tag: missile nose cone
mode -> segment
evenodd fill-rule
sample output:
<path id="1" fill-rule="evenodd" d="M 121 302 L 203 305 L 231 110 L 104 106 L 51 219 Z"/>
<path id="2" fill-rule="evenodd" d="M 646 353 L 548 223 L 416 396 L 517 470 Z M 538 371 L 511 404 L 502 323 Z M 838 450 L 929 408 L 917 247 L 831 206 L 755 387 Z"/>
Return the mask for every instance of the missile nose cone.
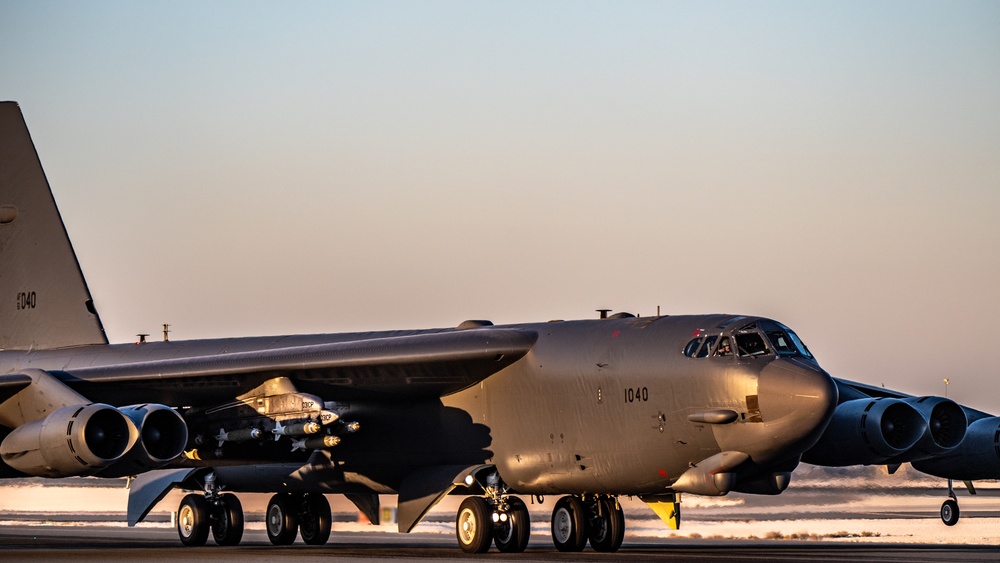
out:
<path id="1" fill-rule="evenodd" d="M 815 363 L 800 358 L 778 358 L 770 362 L 761 372 L 758 383 L 760 413 L 763 423 L 782 422 L 789 441 L 805 441 L 810 447 L 819 437 L 829 421 L 838 402 L 838 389 L 832 378 Z"/>

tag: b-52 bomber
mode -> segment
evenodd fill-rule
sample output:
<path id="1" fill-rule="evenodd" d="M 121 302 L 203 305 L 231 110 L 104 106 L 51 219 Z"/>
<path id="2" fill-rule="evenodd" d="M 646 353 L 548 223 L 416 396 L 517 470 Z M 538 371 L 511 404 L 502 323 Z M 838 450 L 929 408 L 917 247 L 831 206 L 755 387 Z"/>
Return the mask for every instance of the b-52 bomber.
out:
<path id="1" fill-rule="evenodd" d="M 189 491 L 178 507 L 177 529 L 183 545 L 240 543 L 245 520 L 237 492 L 274 493 L 266 509 L 266 531 L 273 544 L 324 544 L 330 536 L 331 513 L 326 494 L 343 494 L 376 524 L 380 517 L 379 494 L 398 495 L 398 531 L 408 533 L 445 494 L 465 495 L 455 518 L 458 545 L 464 552 L 523 552 L 530 536 L 529 513 L 524 500 L 557 496 L 551 515 L 552 540 L 557 550 L 614 552 L 622 543 L 626 525 L 619 497 L 637 496 L 673 527 L 680 525 L 680 495 L 780 494 L 801 462 L 828 466 L 905 464 L 947 480 L 1000 479 L 1000 419 L 941 397 L 916 397 L 829 376 L 792 329 L 768 317 L 723 315 L 637 317 L 621 313 L 604 318 L 495 326 L 487 321 L 466 321 L 453 328 L 380 332 L 109 344 L 18 105 L 0 102 L 0 464 L 0 477 L 131 477 L 127 521 L 134 526 L 174 487 Z M 945 524 L 955 524 L 959 511 L 953 492 L 940 511 Z"/>

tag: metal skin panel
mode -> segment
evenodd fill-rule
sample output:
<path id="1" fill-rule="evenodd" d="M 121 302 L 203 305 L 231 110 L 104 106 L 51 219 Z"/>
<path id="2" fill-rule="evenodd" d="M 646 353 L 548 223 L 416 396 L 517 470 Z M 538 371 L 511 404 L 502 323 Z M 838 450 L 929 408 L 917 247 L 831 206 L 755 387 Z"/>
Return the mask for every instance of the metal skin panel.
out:
<path id="1" fill-rule="evenodd" d="M 0 262 L 0 287 L 7 291 L 0 300 L 0 349 L 47 349 L 78 345 L 107 343 L 107 339 L 66 232 L 19 107 L 15 102 L 1 102 L 0 107 Z"/>
<path id="2" fill-rule="evenodd" d="M 792 377 L 774 373 L 767 397 L 761 396 L 761 422 L 751 422 L 746 397 L 759 394 L 761 371 L 774 362 L 785 364 L 787 360 L 774 358 L 688 358 L 680 352 L 695 330 L 715 326 L 729 315 L 643 319 L 564 322 L 526 326 L 539 333 L 539 340 L 523 360 L 466 391 L 444 398 L 444 404 L 461 408 L 490 428 L 494 463 L 507 483 L 521 493 L 552 494 L 569 490 L 592 493 L 634 494 L 663 492 L 692 465 L 726 449 L 747 452 L 757 465 L 777 464 L 795 457 L 817 440 L 836 402 L 836 390 L 830 378 L 816 365 L 794 371 Z M 725 426 L 688 421 L 692 413 L 723 408 L 740 413 L 740 420 Z"/>

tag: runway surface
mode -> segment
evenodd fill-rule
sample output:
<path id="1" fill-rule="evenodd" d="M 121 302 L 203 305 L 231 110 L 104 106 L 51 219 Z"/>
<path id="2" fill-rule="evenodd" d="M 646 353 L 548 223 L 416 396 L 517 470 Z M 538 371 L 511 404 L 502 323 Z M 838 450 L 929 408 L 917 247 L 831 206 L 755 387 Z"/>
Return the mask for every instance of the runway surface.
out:
<path id="1" fill-rule="evenodd" d="M 1000 561 L 1000 546 L 931 545 L 790 541 L 692 540 L 688 539 L 628 538 L 617 554 L 603 554 L 590 551 L 569 554 L 556 552 L 547 536 L 534 537 L 524 554 L 501 554 L 494 551 L 484 555 L 472 556 L 461 553 L 451 535 L 440 534 L 334 533 L 326 547 L 300 545 L 273 547 L 262 530 L 247 530 L 241 545 L 236 547 L 207 546 L 198 548 L 182 548 L 173 528 L 129 528 L 103 526 L 3 526 L 0 530 L 0 560 L 5 562 L 24 561 L 106 562 L 121 561 L 165 562 L 190 561 L 239 561 L 254 560 L 308 562 L 317 561 L 390 561 L 400 559 L 448 560 L 465 559 L 536 561 L 693 561 L 807 561 L 828 562 L 887 561 L 940 563 L 946 562 Z"/>

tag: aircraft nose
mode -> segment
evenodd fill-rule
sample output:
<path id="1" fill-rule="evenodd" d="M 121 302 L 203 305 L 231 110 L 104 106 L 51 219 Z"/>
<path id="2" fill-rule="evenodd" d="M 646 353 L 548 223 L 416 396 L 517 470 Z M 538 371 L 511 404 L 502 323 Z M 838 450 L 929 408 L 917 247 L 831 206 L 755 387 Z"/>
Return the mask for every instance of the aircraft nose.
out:
<path id="1" fill-rule="evenodd" d="M 809 447 L 818 440 L 833 413 L 838 401 L 838 390 L 832 378 L 816 364 L 800 358 L 779 358 L 771 361 L 761 372 L 758 382 L 758 398 L 762 422 L 780 422 L 797 430 L 792 438 L 805 443 L 805 447 Z"/>

